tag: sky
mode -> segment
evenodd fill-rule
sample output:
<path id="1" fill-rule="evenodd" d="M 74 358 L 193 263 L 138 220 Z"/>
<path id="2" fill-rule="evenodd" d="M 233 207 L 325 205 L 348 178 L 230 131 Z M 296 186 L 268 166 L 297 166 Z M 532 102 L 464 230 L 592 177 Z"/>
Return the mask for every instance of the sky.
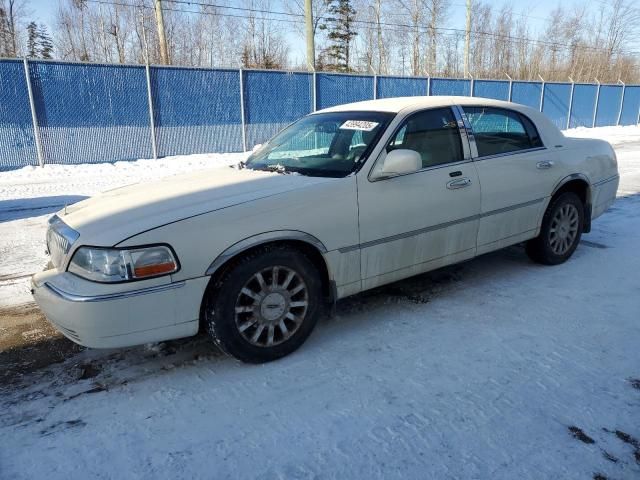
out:
<path id="1" fill-rule="evenodd" d="M 528 17 L 533 34 L 539 29 L 544 27 L 545 17 L 547 13 L 561 3 L 566 8 L 578 3 L 585 3 L 580 0 L 563 1 L 559 0 L 498 0 L 491 1 L 496 11 L 507 3 L 514 7 L 515 17 L 524 16 Z M 58 4 L 69 0 L 28 0 L 27 3 L 34 20 L 47 24 L 49 31 L 52 31 L 55 23 L 55 14 Z M 448 23 L 444 26 L 450 28 L 464 28 L 465 24 L 466 8 L 466 0 L 457 0 L 450 2 Z M 293 58 L 304 58 L 304 47 L 294 35 L 289 41 Z M 233 1 L 207 0 L 207 2 L 234 5 L 238 5 L 244 3 L 237 0 Z M 272 10 L 284 10 L 281 0 L 273 0 Z M 603 0 L 588 0 L 595 10 L 601 3 L 607 3 Z M 205 0 L 197 0 L 201 3 Z"/>

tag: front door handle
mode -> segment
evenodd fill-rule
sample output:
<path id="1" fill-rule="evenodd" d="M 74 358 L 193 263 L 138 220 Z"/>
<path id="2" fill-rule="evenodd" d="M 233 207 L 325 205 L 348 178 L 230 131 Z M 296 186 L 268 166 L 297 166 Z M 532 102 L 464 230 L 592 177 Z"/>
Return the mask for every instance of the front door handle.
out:
<path id="1" fill-rule="evenodd" d="M 471 179 L 466 177 L 464 177 L 454 180 L 453 180 L 447 183 L 447 188 L 452 190 L 457 189 L 463 188 L 471 185 L 472 183 Z"/>
<path id="2" fill-rule="evenodd" d="M 551 168 L 554 164 L 554 162 L 552 161 L 541 161 L 536 164 L 536 168 L 539 169 L 547 169 Z"/>

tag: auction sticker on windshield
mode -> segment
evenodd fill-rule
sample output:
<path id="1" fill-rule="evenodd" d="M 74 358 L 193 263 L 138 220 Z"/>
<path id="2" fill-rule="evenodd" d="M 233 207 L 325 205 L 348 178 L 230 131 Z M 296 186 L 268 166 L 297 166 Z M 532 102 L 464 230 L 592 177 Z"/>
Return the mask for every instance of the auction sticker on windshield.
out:
<path id="1" fill-rule="evenodd" d="M 342 129 L 355 130 L 367 131 L 371 131 L 379 124 L 376 122 L 360 120 L 347 120 L 338 128 Z"/>

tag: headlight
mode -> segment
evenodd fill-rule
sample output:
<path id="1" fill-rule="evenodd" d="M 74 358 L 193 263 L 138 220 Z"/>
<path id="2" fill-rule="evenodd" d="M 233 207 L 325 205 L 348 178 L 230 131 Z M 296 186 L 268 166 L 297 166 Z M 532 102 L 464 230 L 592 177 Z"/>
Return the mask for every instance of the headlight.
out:
<path id="1" fill-rule="evenodd" d="M 159 245 L 146 247 L 126 249 L 114 249 L 90 247 L 81 247 L 74 254 L 68 268 L 69 272 L 92 281 L 113 283 L 155 277 L 175 273 L 178 269 L 178 263 L 169 246 Z"/>

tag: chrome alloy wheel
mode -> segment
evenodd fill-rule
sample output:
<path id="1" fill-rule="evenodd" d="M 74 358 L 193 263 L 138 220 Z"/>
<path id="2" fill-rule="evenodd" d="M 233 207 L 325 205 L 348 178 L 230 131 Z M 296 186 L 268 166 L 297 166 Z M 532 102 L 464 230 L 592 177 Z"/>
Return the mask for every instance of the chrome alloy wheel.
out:
<path id="1" fill-rule="evenodd" d="M 296 333 L 303 321 L 307 312 L 309 302 L 307 285 L 299 274 L 290 268 L 282 266 L 273 266 L 256 273 L 245 283 L 238 296 L 235 307 L 235 321 L 239 332 L 250 344 L 260 347 L 270 347 L 283 343 Z"/>
<path id="2" fill-rule="evenodd" d="M 565 204 L 556 212 L 551 222 L 549 232 L 549 244 L 554 254 L 559 255 L 564 255 L 572 246 L 578 234 L 579 220 L 579 213 L 576 206 L 572 204 Z"/>

